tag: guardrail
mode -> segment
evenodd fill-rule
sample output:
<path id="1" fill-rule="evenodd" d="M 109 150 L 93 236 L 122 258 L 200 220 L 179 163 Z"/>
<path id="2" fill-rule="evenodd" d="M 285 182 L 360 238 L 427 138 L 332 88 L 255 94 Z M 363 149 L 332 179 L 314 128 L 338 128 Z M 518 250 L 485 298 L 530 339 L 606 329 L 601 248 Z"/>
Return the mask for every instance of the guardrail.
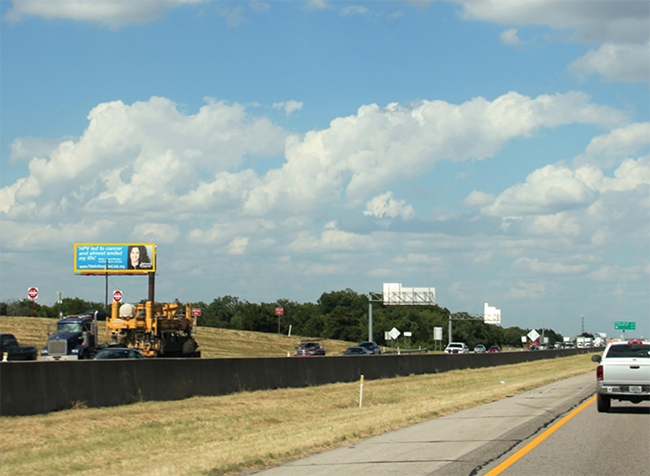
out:
<path id="1" fill-rule="evenodd" d="M 299 358 L 289 357 L 265 358 L 105 360 L 14 362 L 0 363 L 0 415 L 7 416 L 42 414 L 82 405 L 88 407 L 116 406 L 141 401 L 159 401 L 176 400 L 197 396 L 217 396 L 245 390 L 250 391 L 283 388 L 297 388 L 331 383 L 357 381 L 362 374 L 368 380 L 413 375 L 438 373 L 459 369 L 479 368 L 556 358 L 596 351 L 596 348 L 529 352 L 506 352 L 491 354 L 401 354 L 366 356 L 342 356 Z"/>

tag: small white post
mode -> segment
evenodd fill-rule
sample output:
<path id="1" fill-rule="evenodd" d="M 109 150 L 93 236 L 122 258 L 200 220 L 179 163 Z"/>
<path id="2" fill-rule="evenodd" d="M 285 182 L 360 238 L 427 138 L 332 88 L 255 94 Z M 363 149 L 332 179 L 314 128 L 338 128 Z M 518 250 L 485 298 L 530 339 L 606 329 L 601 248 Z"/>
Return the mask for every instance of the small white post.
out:
<path id="1" fill-rule="evenodd" d="M 362 406 L 363 400 L 363 389 L 364 377 L 365 376 L 361 375 L 360 382 L 360 391 L 359 404 L 359 408 L 363 407 Z"/>

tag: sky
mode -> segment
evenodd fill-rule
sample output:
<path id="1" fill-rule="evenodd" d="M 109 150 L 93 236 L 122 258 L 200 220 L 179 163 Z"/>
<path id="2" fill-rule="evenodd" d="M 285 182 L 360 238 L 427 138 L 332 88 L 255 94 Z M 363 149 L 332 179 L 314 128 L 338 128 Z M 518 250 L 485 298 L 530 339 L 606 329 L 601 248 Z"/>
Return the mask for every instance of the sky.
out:
<path id="1" fill-rule="evenodd" d="M 322 294 L 349 288 L 359 293 L 382 292 L 383 283 L 435 288 L 438 305 L 482 316 L 485 302 L 501 310 L 502 327 L 549 328 L 568 336 L 590 331 L 616 335 L 614 321 L 636 321 L 638 335 L 650 337 L 650 3 L 644 0 L 586 1 L 532 0 L 338 1 L 84 0 L 0 1 L 0 301 L 21 300 L 31 286 L 39 287 L 38 303 L 52 305 L 59 295 L 105 302 L 107 280 L 73 273 L 74 243 L 155 243 L 157 248 L 156 301 L 208 302 L 228 294 L 250 302 L 316 302 Z M 121 290 L 127 303 L 147 298 L 148 280 L 142 276 L 109 276 L 108 291 Z"/>

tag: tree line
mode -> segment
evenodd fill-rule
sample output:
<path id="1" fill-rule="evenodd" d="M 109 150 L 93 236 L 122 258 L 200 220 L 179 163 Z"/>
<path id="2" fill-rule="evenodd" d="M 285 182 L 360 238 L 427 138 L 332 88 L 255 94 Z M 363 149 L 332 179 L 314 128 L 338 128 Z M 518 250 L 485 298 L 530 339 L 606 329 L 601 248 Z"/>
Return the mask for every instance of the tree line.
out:
<path id="1" fill-rule="evenodd" d="M 300 303 L 284 299 L 271 303 L 252 303 L 229 295 L 213 299 L 209 304 L 201 301 L 192 304 L 200 310 L 199 326 L 271 333 L 288 334 L 313 338 L 335 339 L 356 342 L 369 339 L 369 297 L 349 289 L 322 294 L 316 303 Z M 448 341 L 449 318 L 452 318 L 452 340 L 464 342 L 471 348 L 478 344 L 508 347 L 523 347 L 522 336 L 526 336 L 531 330 L 517 327 L 504 328 L 497 325 L 484 324 L 483 319 L 465 312 L 452 313 L 447 309 L 438 305 L 416 306 L 387 306 L 373 301 L 373 337 L 378 344 L 386 346 L 398 345 L 402 347 L 434 349 L 437 344 L 434 340 L 434 327 L 442 328 L 442 344 Z M 88 301 L 78 298 L 63 298 L 61 302 L 50 306 L 38 304 L 28 299 L 0 302 L 0 315 L 57 318 L 61 315 L 76 315 L 91 309 L 104 310 L 104 303 Z M 535 329 L 539 334 L 549 338 L 551 344 L 562 341 L 562 336 L 550 329 Z M 401 334 L 397 341 L 385 340 L 385 334 L 395 327 Z M 279 316 L 274 312 L 277 307 L 283 307 L 283 315 Z M 408 332 L 410 337 L 403 336 Z"/>

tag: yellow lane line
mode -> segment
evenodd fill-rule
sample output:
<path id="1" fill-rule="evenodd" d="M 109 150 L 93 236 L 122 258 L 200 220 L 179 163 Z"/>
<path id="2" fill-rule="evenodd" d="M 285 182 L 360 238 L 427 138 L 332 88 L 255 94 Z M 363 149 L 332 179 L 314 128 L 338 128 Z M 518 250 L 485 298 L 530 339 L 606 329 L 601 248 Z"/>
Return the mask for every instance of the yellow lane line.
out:
<path id="1" fill-rule="evenodd" d="M 498 476 L 509 467 L 531 451 L 554 432 L 596 400 L 596 396 L 594 396 L 572 411 L 525 446 L 500 464 L 484 475 L 485 476 Z"/>

